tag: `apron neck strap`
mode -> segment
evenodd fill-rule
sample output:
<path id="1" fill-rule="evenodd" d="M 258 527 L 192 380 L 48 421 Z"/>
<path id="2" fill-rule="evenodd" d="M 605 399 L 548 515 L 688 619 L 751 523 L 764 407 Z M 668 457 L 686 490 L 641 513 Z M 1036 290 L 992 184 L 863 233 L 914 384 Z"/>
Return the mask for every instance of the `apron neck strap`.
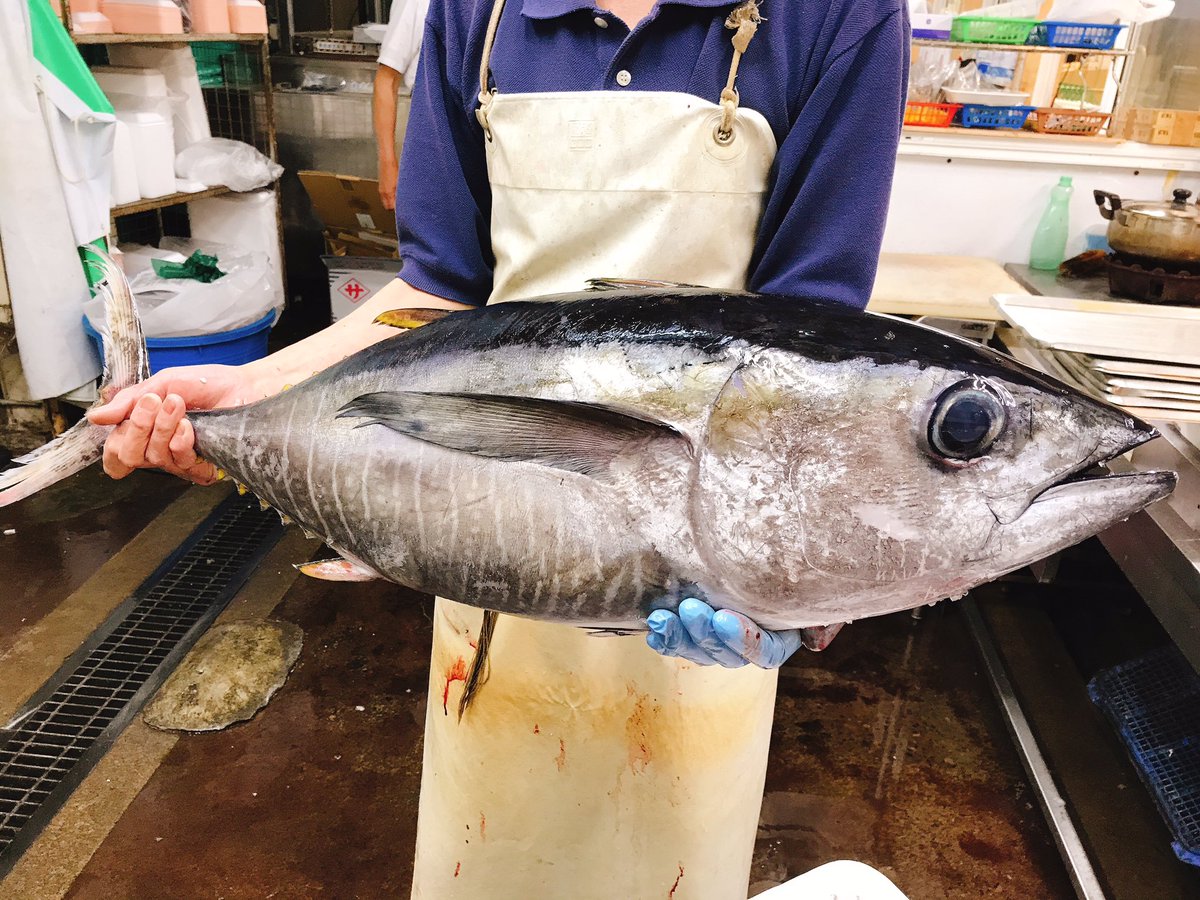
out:
<path id="1" fill-rule="evenodd" d="M 735 85 L 737 73 L 741 58 L 755 34 L 762 18 L 759 12 L 757 0 L 746 0 L 729 14 L 724 26 L 735 32 L 731 40 L 734 50 L 726 85 L 721 94 L 722 118 L 716 132 L 716 138 L 721 143 L 729 143 L 733 138 L 733 130 L 739 100 Z M 492 11 L 489 19 L 481 57 L 479 106 L 476 110 L 476 116 L 488 140 L 492 139 L 488 117 L 490 106 L 496 92 L 490 85 L 490 60 L 499 24 L 505 5 L 505 0 L 494 0 Z"/>
<path id="2" fill-rule="evenodd" d="M 719 144 L 729 144 L 735 135 L 733 131 L 739 99 L 735 84 L 741 58 L 757 31 L 759 25 L 763 19 L 759 12 L 757 0 L 747 0 L 732 11 L 726 20 L 725 27 L 735 32 L 731 40 L 734 50 L 726 84 L 721 94 L 722 118 L 715 132 L 715 137 Z"/>
<path id="3" fill-rule="evenodd" d="M 476 116 L 485 133 L 486 138 L 490 141 L 492 137 L 488 120 L 488 113 L 492 100 L 495 95 L 495 90 L 490 88 L 490 59 L 496 35 L 505 4 L 505 0 L 494 0 L 492 11 L 489 19 L 481 58 L 480 71 L 480 82 L 479 105 L 476 111 Z"/>

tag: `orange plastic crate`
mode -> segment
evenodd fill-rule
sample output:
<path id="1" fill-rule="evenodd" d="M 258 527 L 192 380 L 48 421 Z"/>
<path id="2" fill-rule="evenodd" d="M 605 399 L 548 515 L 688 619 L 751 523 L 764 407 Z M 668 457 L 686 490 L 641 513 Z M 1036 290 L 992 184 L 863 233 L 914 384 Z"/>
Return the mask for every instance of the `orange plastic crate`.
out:
<path id="1" fill-rule="evenodd" d="M 918 102 L 907 102 L 903 125 L 941 127 L 948 127 L 962 104 L 945 104 Z"/>
<path id="2" fill-rule="evenodd" d="M 1109 114 L 1100 112 L 1059 108 L 1038 108 L 1027 119 L 1034 131 L 1043 133 L 1082 136 L 1094 136 L 1103 128 L 1109 118 Z"/>

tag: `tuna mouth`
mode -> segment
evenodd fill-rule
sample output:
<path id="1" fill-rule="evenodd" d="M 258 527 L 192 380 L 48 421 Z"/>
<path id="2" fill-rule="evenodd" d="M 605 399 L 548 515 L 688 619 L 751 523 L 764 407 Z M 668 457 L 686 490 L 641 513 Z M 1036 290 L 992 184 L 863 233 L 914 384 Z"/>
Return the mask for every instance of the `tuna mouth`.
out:
<path id="1" fill-rule="evenodd" d="M 1147 504 L 1170 494 L 1178 480 L 1176 474 L 1167 470 L 1116 474 L 1104 468 L 1108 462 L 1158 437 L 1159 432 L 1147 423 L 1133 418 L 1126 418 L 1120 427 L 1112 429 L 1098 443 L 1091 453 L 1078 464 L 1025 493 L 986 500 L 999 525 L 1010 525 L 1026 513 L 1033 504 L 1069 493 L 1078 497 L 1085 495 L 1099 497 L 1119 487 L 1131 487 L 1133 482 L 1144 485 L 1154 495 Z"/>

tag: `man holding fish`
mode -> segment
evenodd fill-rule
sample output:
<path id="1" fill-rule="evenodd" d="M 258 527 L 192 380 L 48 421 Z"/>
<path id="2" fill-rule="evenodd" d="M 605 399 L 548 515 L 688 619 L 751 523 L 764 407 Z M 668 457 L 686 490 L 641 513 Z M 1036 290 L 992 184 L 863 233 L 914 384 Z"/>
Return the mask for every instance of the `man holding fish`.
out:
<path id="1" fill-rule="evenodd" d="M 216 480 L 215 466 L 197 457 L 186 410 L 236 406 L 273 394 L 391 334 L 372 320 L 386 310 L 408 307 L 456 309 L 581 289 L 588 278 L 655 279 L 865 305 L 874 276 L 904 104 L 908 50 L 907 6 L 899 0 L 767 0 L 736 5 L 726 0 L 511 0 L 432 0 L 397 191 L 402 277 L 350 316 L 312 337 L 242 368 L 200 367 L 164 371 L 89 414 L 94 424 L 117 425 L 104 449 L 104 470 L 118 479 L 137 467 L 156 466 L 200 484 Z M 442 689 L 479 634 L 480 611 L 440 598 L 436 607 L 414 897 L 744 897 L 766 766 L 777 666 L 802 643 L 799 631 L 774 633 L 695 598 L 649 616 L 651 654 L 638 636 L 596 637 L 566 626 L 506 617 L 496 627 L 488 686 L 462 721 L 443 711 Z"/>

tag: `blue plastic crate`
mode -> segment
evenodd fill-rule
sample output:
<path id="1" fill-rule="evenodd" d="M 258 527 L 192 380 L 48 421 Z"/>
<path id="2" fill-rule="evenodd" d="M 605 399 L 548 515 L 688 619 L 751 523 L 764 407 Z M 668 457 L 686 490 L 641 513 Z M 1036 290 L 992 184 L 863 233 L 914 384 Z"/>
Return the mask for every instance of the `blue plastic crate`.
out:
<path id="1" fill-rule="evenodd" d="M 1021 129 L 1028 117 L 1036 108 L 1031 106 L 992 106 L 980 104 L 964 104 L 959 114 L 959 124 L 964 127 L 977 128 Z"/>
<path id="2" fill-rule="evenodd" d="M 1033 27 L 1027 40 L 1028 45 L 1100 50 L 1109 50 L 1113 48 L 1118 35 L 1125 26 L 1061 21 L 1045 21 Z"/>
<path id="3" fill-rule="evenodd" d="M 1173 645 L 1098 673 L 1088 686 L 1090 696 L 1113 723 L 1175 838 L 1171 846 L 1180 860 L 1200 867 L 1200 676 Z"/>
<path id="4" fill-rule="evenodd" d="M 269 332 L 277 317 L 273 310 L 261 319 L 249 325 L 228 331 L 205 335 L 146 339 L 151 374 L 168 367 L 201 364 L 238 365 L 267 356 Z M 102 360 L 103 358 L 102 337 L 84 316 L 83 323 L 84 331 L 93 342 Z"/>

